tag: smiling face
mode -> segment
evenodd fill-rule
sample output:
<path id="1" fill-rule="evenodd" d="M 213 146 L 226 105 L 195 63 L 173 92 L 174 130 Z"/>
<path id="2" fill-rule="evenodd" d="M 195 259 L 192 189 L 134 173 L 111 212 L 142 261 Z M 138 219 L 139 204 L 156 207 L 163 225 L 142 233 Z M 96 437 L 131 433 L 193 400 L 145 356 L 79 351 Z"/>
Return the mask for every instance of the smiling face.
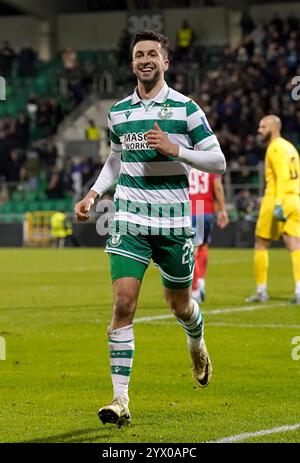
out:
<path id="1" fill-rule="evenodd" d="M 144 40 L 135 44 L 133 51 L 133 55 L 132 68 L 139 82 L 145 86 L 152 87 L 163 77 L 164 73 L 168 69 L 169 63 L 166 53 L 162 48 L 160 42 L 149 40 Z"/>

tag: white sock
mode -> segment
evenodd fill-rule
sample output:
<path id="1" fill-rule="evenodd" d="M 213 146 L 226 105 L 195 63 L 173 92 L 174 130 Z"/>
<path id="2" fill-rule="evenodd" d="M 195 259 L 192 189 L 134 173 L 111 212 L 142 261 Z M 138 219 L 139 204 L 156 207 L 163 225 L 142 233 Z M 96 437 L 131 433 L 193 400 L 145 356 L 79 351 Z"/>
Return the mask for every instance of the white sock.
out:
<path id="1" fill-rule="evenodd" d="M 113 387 L 114 398 L 121 396 L 124 401 L 128 404 L 129 400 L 128 393 L 128 389 L 133 360 L 134 350 L 134 339 L 133 324 L 114 330 L 109 329 L 108 336 L 109 349 L 110 357 L 111 375 Z"/>
<path id="2" fill-rule="evenodd" d="M 300 281 L 296 282 L 295 287 L 295 294 L 298 296 L 300 296 L 300 282 L 298 282 Z"/>
<path id="3" fill-rule="evenodd" d="M 201 290 L 205 289 L 205 279 L 203 278 L 198 278 L 197 281 L 199 289 Z"/>
<path id="4" fill-rule="evenodd" d="M 266 293 L 267 291 L 267 285 L 265 284 L 260 284 L 258 285 L 257 286 L 257 293 Z"/>
<path id="5" fill-rule="evenodd" d="M 179 322 L 183 327 L 187 335 L 187 339 L 188 347 L 190 351 L 198 351 L 201 346 L 202 341 L 203 337 L 204 327 L 204 323 L 198 303 L 192 299 L 193 305 L 193 310 L 190 318 L 188 321 L 184 321 L 176 317 Z"/>

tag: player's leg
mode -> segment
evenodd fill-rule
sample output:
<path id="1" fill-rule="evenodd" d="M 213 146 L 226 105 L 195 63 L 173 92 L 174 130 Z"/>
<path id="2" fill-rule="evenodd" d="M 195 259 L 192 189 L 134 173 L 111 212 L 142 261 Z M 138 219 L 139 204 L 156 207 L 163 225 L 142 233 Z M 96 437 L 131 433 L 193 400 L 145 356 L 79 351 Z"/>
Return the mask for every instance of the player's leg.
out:
<path id="1" fill-rule="evenodd" d="M 162 275 L 165 297 L 171 309 L 179 322 L 187 334 L 188 345 L 193 365 L 193 375 L 198 387 L 203 387 L 207 386 L 211 378 L 212 370 L 211 364 L 203 337 L 203 318 L 198 303 L 191 298 L 191 289 L 193 274 L 194 260 L 192 239 L 181 236 L 167 236 L 163 237 L 157 237 L 156 242 L 153 248 L 153 258 L 155 265 L 159 267 Z"/>
<path id="2" fill-rule="evenodd" d="M 133 319 L 136 307 L 141 281 L 132 277 L 119 278 L 113 282 L 114 298 L 113 314 L 111 324 L 108 329 L 108 343 L 110 360 L 111 376 L 113 388 L 113 402 L 107 406 L 100 408 L 98 413 L 99 417 L 103 423 L 117 423 L 118 425 L 127 424 L 131 421 L 130 413 L 128 408 L 129 400 L 128 391 L 133 360 L 134 352 L 134 342 Z M 131 259 L 123 258 L 129 261 Z"/>
<path id="3" fill-rule="evenodd" d="M 295 285 L 295 294 L 291 301 L 293 303 L 300 304 L 300 214 L 299 199 L 298 195 L 287 195 L 284 199 L 283 206 L 287 219 L 283 227 L 283 238 L 286 246 L 290 254 L 292 262 L 293 273 Z"/>
<path id="4" fill-rule="evenodd" d="M 183 328 L 187 336 L 187 343 L 192 362 L 192 371 L 195 382 L 198 387 L 206 387 L 210 382 L 212 374 L 212 365 L 207 350 L 203 335 L 204 327 L 204 321 L 197 301 L 191 298 L 191 288 L 189 287 L 180 289 L 164 287 L 165 298 L 178 321 Z"/>
<path id="5" fill-rule="evenodd" d="M 198 253 L 200 249 L 200 246 L 195 246 L 194 249 L 194 258 L 195 262 L 194 267 L 194 271 L 192 285 L 192 296 L 197 302 L 201 302 L 201 295 L 199 287 L 200 270 L 199 265 L 197 258 Z"/>
<path id="6" fill-rule="evenodd" d="M 199 248 L 199 250 L 195 259 L 197 261 L 198 265 L 199 272 L 198 281 L 198 287 L 200 292 L 201 300 L 202 301 L 206 300 L 205 299 L 205 279 L 207 270 L 208 260 L 208 246 L 207 242 L 204 242 Z"/>
<path id="7" fill-rule="evenodd" d="M 199 264 L 197 258 L 198 253 L 203 242 L 203 223 L 204 223 L 203 219 L 203 215 L 192 215 L 192 226 L 195 232 L 194 243 L 194 269 L 192 285 L 192 296 L 197 302 L 201 302 L 201 297 L 198 281 L 200 277 L 200 271 Z"/>
<path id="8" fill-rule="evenodd" d="M 295 236 L 290 236 L 285 233 L 284 232 L 283 237 L 286 246 L 290 254 L 292 262 L 293 274 L 295 285 L 295 294 L 291 301 L 293 303 L 300 304 L 300 238 Z"/>
<path id="9" fill-rule="evenodd" d="M 274 203 L 274 199 L 272 195 L 267 195 L 262 200 L 261 204 L 255 232 L 255 246 L 253 263 L 254 265 L 254 273 L 256 284 L 256 294 L 246 299 L 246 302 L 261 302 L 268 300 L 267 287 L 267 282 L 269 261 L 268 250 L 271 240 L 277 240 L 280 236 L 282 224 L 273 217 Z"/>
<path id="10" fill-rule="evenodd" d="M 195 264 L 198 268 L 198 278 L 197 282 L 198 286 L 198 290 L 200 294 L 200 301 L 205 301 L 205 279 L 207 270 L 208 260 L 208 249 L 210 242 L 211 244 L 214 219 L 214 214 L 204 214 L 204 230 L 203 243 L 199 247 L 197 254 L 195 257 Z"/>
<path id="11" fill-rule="evenodd" d="M 269 261 L 268 251 L 270 240 L 269 240 L 256 236 L 255 243 L 254 257 L 253 261 L 254 267 L 254 273 L 256 284 L 256 294 L 247 298 L 245 302 L 261 302 L 266 301 L 269 299 L 267 291 L 267 284 Z"/>
<path id="12" fill-rule="evenodd" d="M 133 320 L 136 308 L 141 283 L 141 279 L 133 277 L 124 277 L 113 281 L 114 299 L 113 313 L 111 323 L 108 329 L 108 342 L 110 361 L 111 377 L 113 388 L 113 402 L 107 406 L 100 408 L 98 413 L 100 420 L 104 423 L 117 423 L 117 425 L 127 424 L 131 422 L 130 412 L 128 408 L 129 400 L 128 390 L 132 368 L 134 353 L 134 339 Z M 115 261 L 112 265 L 116 266 L 120 260 L 129 268 L 131 264 L 131 259 L 122 256 L 114 255 L 111 260 Z M 142 268 L 140 270 L 143 275 L 145 269 Z"/>
<path id="13" fill-rule="evenodd" d="M 113 387 L 113 400 L 111 404 L 101 408 L 98 413 L 100 420 L 104 423 L 115 423 L 119 426 L 130 423 L 131 419 L 128 405 L 129 401 L 128 390 L 129 385 L 134 353 L 134 340 L 133 321 L 142 280 L 150 259 L 147 243 L 140 241 L 138 237 L 128 235 L 121 238 L 110 239 L 107 248 L 109 252 L 112 279 L 113 283 L 114 300 L 112 320 L 108 330 L 108 341 L 110 360 L 111 375 Z M 127 254 L 132 255 L 135 248 L 134 259 Z M 114 243 L 115 248 L 110 247 Z"/>

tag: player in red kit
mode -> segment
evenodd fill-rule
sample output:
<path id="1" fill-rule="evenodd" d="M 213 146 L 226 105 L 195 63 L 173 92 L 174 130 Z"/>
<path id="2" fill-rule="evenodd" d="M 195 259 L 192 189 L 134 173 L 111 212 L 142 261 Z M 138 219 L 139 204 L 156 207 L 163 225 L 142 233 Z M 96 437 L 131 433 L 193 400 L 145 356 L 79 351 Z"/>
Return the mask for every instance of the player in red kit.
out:
<path id="1" fill-rule="evenodd" d="M 204 300 L 205 296 L 205 280 L 208 258 L 208 247 L 211 242 L 215 213 L 215 202 L 217 206 L 217 225 L 221 228 L 225 228 L 229 222 L 228 216 L 225 207 L 225 203 L 224 192 L 220 175 L 207 173 L 192 168 L 190 172 L 189 181 L 189 196 L 191 204 L 192 224 L 196 232 L 195 241 L 195 265 L 192 290 L 193 298 L 199 302 Z"/>

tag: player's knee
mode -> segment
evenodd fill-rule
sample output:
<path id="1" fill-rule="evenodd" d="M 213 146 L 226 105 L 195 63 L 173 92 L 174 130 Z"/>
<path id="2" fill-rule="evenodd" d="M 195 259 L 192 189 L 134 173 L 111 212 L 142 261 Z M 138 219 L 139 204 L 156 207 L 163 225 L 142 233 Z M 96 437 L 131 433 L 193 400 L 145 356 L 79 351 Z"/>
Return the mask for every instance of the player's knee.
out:
<path id="1" fill-rule="evenodd" d="M 267 250 L 269 246 L 270 242 L 270 240 L 265 239 L 258 237 L 256 237 L 255 242 L 255 249 L 258 250 Z"/>
<path id="2" fill-rule="evenodd" d="M 136 301 L 135 297 L 128 292 L 121 292 L 123 293 L 117 295 L 115 299 L 114 310 L 114 312 L 118 319 L 126 318 L 134 313 L 136 305 Z"/>
<path id="3" fill-rule="evenodd" d="M 180 297 L 182 298 L 176 297 L 169 297 L 167 301 L 170 307 L 170 308 L 174 314 L 175 315 L 179 317 L 183 316 L 188 313 L 189 309 L 189 297 Z"/>

